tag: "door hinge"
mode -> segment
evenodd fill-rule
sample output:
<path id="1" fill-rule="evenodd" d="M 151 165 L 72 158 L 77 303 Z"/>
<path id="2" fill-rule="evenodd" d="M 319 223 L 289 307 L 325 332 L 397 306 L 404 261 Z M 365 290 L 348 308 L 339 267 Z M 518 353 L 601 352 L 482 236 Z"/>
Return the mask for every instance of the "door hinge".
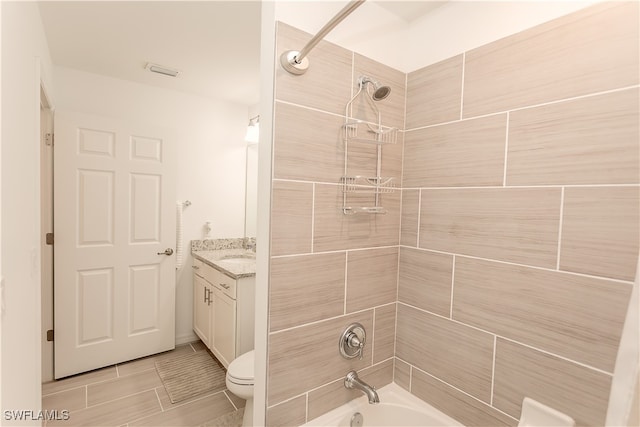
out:
<path id="1" fill-rule="evenodd" d="M 46 133 L 45 136 L 45 145 L 49 146 L 53 146 L 54 144 L 54 134 L 52 133 Z"/>
<path id="2" fill-rule="evenodd" d="M 49 343 L 50 342 L 54 341 L 54 330 L 50 329 L 51 330 L 47 330 L 46 335 L 46 339 Z"/>
<path id="3" fill-rule="evenodd" d="M 45 237 L 45 241 L 46 245 L 53 245 L 54 243 L 54 237 L 53 233 L 46 233 Z"/>

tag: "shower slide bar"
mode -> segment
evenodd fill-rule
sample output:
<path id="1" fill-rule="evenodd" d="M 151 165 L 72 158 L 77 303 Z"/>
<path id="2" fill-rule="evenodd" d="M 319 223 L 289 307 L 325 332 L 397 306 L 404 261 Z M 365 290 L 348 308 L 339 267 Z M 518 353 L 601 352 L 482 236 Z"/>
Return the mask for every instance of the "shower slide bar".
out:
<path id="1" fill-rule="evenodd" d="M 320 30 L 300 51 L 292 50 L 286 51 L 281 55 L 280 60 L 282 67 L 291 74 L 297 75 L 301 75 L 305 73 L 309 66 L 309 62 L 306 57 L 313 48 L 332 30 L 352 12 L 357 8 L 363 4 L 367 0 L 352 0 L 326 24 Z"/>

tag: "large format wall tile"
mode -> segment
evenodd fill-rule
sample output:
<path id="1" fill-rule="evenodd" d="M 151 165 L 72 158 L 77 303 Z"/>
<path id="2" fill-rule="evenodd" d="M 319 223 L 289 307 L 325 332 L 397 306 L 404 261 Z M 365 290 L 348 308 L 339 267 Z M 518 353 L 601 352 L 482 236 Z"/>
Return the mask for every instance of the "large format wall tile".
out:
<path id="1" fill-rule="evenodd" d="M 556 267 L 560 211 L 561 190 L 557 188 L 528 188 L 524 189 L 503 188 L 499 189 L 484 189 L 422 190 L 419 246 L 423 248 L 545 267 Z"/>
<path id="2" fill-rule="evenodd" d="M 453 256 L 450 255 L 403 247 L 400 251 L 400 258 L 398 292 L 398 301 L 447 317 L 450 315 L 452 282 Z"/>
<path id="3" fill-rule="evenodd" d="M 374 313 L 373 350 L 373 363 L 378 363 L 387 359 L 394 357 L 395 351 L 396 308 L 397 304 L 393 303 L 385 306 L 375 308 Z"/>
<path id="4" fill-rule="evenodd" d="M 560 268 L 564 270 L 632 281 L 635 277 L 639 249 L 640 231 L 640 189 L 636 187 L 595 187 L 593 188 L 566 188 L 564 198 L 563 222 L 560 255 Z M 634 161 L 638 164 L 638 156 Z"/>
<path id="5" fill-rule="evenodd" d="M 640 179 L 640 168 L 638 160 L 640 156 L 640 117 L 638 88 L 564 102 L 530 109 L 521 110 L 510 113 L 508 153 L 507 185 L 594 184 L 638 183 Z"/>
<path id="6" fill-rule="evenodd" d="M 428 403 L 466 426 L 473 427 L 473 426 L 482 427 L 516 426 L 518 421 L 505 415 L 486 404 L 479 401 L 462 392 L 414 368 L 411 380 L 411 392 Z"/>
<path id="7" fill-rule="evenodd" d="M 397 318 L 396 355 L 403 360 L 486 402 L 490 401 L 494 336 L 399 303 Z"/>
<path id="8" fill-rule="evenodd" d="M 602 91 L 635 85 L 639 82 L 639 61 L 638 2 L 606 2 L 560 18 L 467 52 L 464 73 L 464 95 L 463 116 L 469 117 L 512 109 Z"/>
<path id="9" fill-rule="evenodd" d="M 301 180 L 337 183 L 344 172 L 344 144 L 342 138 L 342 127 L 344 123 L 344 118 L 296 106 L 276 102 L 275 115 L 276 115 L 274 137 L 274 164 L 273 168 L 274 178 L 281 179 Z"/>
<path id="10" fill-rule="evenodd" d="M 419 190 L 414 190 L 402 189 L 401 220 L 401 229 L 400 244 L 407 246 L 417 246 L 417 241 L 419 217 L 418 213 L 419 207 Z"/>
<path id="11" fill-rule="evenodd" d="M 306 420 L 307 397 L 303 395 L 282 403 L 271 407 L 267 409 L 266 418 L 266 426 L 271 427 L 279 427 L 298 426 L 304 424 Z"/>
<path id="12" fill-rule="evenodd" d="M 362 391 L 344 388 L 344 377 L 340 379 L 329 384 L 314 390 L 309 393 L 308 411 L 308 419 L 309 421 L 362 395 Z M 358 372 L 358 376 L 363 380 L 377 389 L 392 382 L 393 380 L 393 361 L 389 360 L 382 363 L 364 369 Z"/>
<path id="13" fill-rule="evenodd" d="M 344 295 L 346 258 L 344 253 L 331 253 L 277 258 L 271 259 L 270 310 L 270 330 L 274 331 L 299 325 L 306 323 L 344 314 Z"/>
<path id="14" fill-rule="evenodd" d="M 273 256 L 301 253 L 310 253 L 312 240 L 311 236 L 312 228 L 313 184 L 308 183 L 274 181 L 272 189 L 271 254 Z"/>
<path id="15" fill-rule="evenodd" d="M 504 165 L 507 119 L 506 113 L 470 120 L 466 120 L 407 132 L 405 138 L 405 159 L 403 167 L 403 187 L 502 186 L 504 177 Z"/>
<path id="16" fill-rule="evenodd" d="M 396 357 L 394 365 L 394 382 L 401 387 L 410 392 L 410 388 L 411 374 L 412 366 Z"/>
<path id="17" fill-rule="evenodd" d="M 567 414 L 573 418 L 578 426 L 604 426 L 611 382 L 610 376 L 550 355 L 498 338 L 495 365 L 494 406 L 514 417 L 520 417 L 522 400 L 526 396 Z"/>
<path id="18" fill-rule="evenodd" d="M 381 85 L 390 87 L 391 91 L 386 99 L 374 103 L 381 115 L 382 125 L 404 129 L 405 87 L 406 89 L 406 74 L 378 62 L 356 53 L 354 56 L 354 78 L 353 87 L 354 95 L 358 90 L 358 85 L 357 80 L 363 75 L 378 81 Z M 378 123 L 378 117 L 373 113 L 373 109 L 364 97 L 360 96 L 355 101 L 353 105 L 353 117 L 375 123 Z"/>
<path id="19" fill-rule="evenodd" d="M 373 329 L 373 309 L 369 311 L 343 316 L 285 331 L 270 334 L 268 346 L 268 405 L 272 406 L 299 394 L 341 378 L 350 370 L 359 370 L 371 365 L 371 346 L 365 346 L 363 359 L 345 359 L 338 353 L 337 342 L 344 329 L 353 322 L 360 322 L 368 332 Z"/>
<path id="20" fill-rule="evenodd" d="M 406 129 L 412 129 L 423 126 L 452 121 L 460 119 L 460 114 L 462 90 L 463 60 L 463 55 L 459 55 L 413 72 L 408 74 L 407 79 Z"/>
<path id="21" fill-rule="evenodd" d="M 453 319 L 533 346 L 609 372 L 613 372 L 617 350 L 632 286 L 606 280 L 487 261 L 457 257 L 453 298 Z"/>
<path id="22" fill-rule="evenodd" d="M 359 251 L 352 251 L 347 254 L 347 274 L 346 309 L 347 313 L 395 302 L 397 295 L 398 247 L 373 249 Z"/>
<path id="23" fill-rule="evenodd" d="M 388 209 L 388 213 L 384 215 L 361 213 L 353 215 L 344 215 L 342 211 L 343 201 L 342 186 L 316 185 L 315 195 L 314 232 L 314 252 L 397 245 L 399 238 L 400 206 L 400 191 L 381 195 L 381 205 Z M 374 200 L 372 195 L 350 194 L 348 196 L 348 205 L 353 206 L 373 206 Z"/>
<path id="24" fill-rule="evenodd" d="M 281 67 L 279 58 L 281 53 L 288 50 L 300 50 L 311 39 L 312 35 L 287 25 L 279 22 L 276 52 L 278 56 L 276 68 L 276 99 L 310 107 L 337 114 L 344 115 L 345 106 L 351 97 L 352 77 L 352 52 L 326 41 L 322 41 L 307 55 L 310 65 L 306 73 L 298 76 L 290 74 Z M 319 126 L 315 126 L 311 129 L 318 130 Z"/>

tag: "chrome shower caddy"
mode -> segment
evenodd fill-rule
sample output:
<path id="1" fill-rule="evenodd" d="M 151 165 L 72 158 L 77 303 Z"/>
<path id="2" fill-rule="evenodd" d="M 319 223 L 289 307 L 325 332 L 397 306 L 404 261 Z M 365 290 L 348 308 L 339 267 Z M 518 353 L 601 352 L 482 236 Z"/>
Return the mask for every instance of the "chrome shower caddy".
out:
<path id="1" fill-rule="evenodd" d="M 366 77 L 362 76 L 358 79 L 359 89 L 346 106 L 345 111 L 346 120 L 343 126 L 344 152 L 344 174 L 339 181 L 342 186 L 343 198 L 342 212 L 346 215 L 350 215 L 359 213 L 386 214 L 387 210 L 381 205 L 381 195 L 385 193 L 391 193 L 395 191 L 395 177 L 381 177 L 382 163 L 382 145 L 396 144 L 398 129 L 382 125 L 381 114 L 372 97 L 365 88 L 364 93 L 368 105 L 377 117 L 377 124 L 358 119 L 353 117 L 353 103 L 362 94 Z M 349 142 L 354 143 L 374 144 L 376 148 L 376 176 L 370 176 L 350 175 L 348 163 Z M 349 202 L 349 193 L 357 193 L 367 195 L 366 200 L 372 202 L 367 206 L 352 206 Z"/>

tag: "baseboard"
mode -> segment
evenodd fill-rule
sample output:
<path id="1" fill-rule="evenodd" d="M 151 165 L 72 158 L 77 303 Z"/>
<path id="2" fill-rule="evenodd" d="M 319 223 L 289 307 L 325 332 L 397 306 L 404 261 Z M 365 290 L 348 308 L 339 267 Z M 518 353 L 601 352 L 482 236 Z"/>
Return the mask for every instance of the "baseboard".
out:
<path id="1" fill-rule="evenodd" d="M 178 336 L 176 336 L 175 341 L 175 345 L 180 345 L 189 343 L 200 340 L 199 339 L 199 337 L 194 333 L 188 333 L 190 334 L 185 334 Z"/>

